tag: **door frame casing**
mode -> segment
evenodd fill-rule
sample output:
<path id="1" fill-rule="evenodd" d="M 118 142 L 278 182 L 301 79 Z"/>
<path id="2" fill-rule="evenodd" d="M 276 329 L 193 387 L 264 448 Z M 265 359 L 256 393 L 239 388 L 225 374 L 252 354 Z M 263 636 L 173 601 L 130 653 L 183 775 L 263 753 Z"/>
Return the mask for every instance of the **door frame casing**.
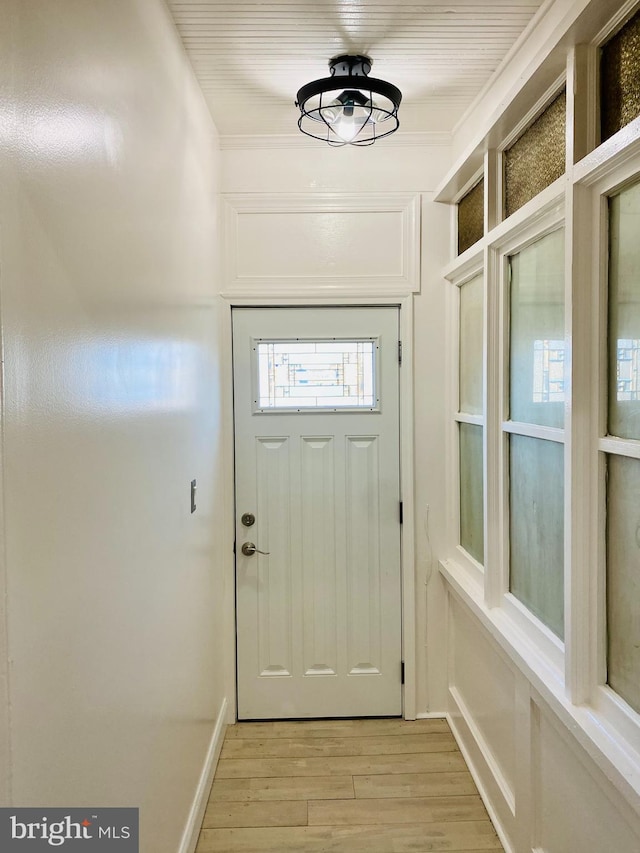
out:
<path id="1" fill-rule="evenodd" d="M 367 298 L 343 296 L 310 296 L 304 299 L 285 297 L 260 299 L 228 295 L 219 296 L 224 309 L 219 312 L 222 347 L 221 380 L 225 507 L 224 528 L 225 532 L 221 550 L 225 562 L 224 577 L 225 648 L 224 653 L 225 692 L 228 700 L 228 722 L 233 723 L 237 721 L 236 680 L 236 613 L 235 590 L 235 498 L 232 335 L 232 309 L 243 307 L 399 307 L 399 335 L 402 342 L 402 362 L 399 374 L 400 402 L 400 485 L 403 514 L 401 533 L 402 633 L 402 656 L 404 663 L 404 680 L 402 702 L 404 719 L 415 719 L 417 712 L 416 667 L 416 596 L 414 507 L 413 326 L 413 294 L 402 296 L 376 296 Z"/>

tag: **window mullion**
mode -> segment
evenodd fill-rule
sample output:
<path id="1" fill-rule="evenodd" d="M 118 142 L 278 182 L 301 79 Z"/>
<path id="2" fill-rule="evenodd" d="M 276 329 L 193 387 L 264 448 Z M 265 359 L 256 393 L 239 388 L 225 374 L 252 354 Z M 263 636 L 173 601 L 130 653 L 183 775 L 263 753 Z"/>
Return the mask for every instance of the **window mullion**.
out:
<path id="1" fill-rule="evenodd" d="M 498 606 L 506 587 L 505 544 L 505 499 L 503 439 L 502 429 L 505 374 L 503 351 L 506 323 L 503 301 L 504 281 L 506 266 L 497 251 L 487 247 L 484 258 L 485 278 L 484 313 L 485 330 L 484 347 L 484 370 L 485 374 L 484 391 L 485 428 L 484 435 L 485 573 L 485 601 L 488 607 Z"/>
<path id="2" fill-rule="evenodd" d="M 640 442 L 635 440 L 623 439 L 611 436 L 599 439 L 598 445 L 600 450 L 606 453 L 610 453 L 627 456 L 633 458 L 640 458 Z"/>
<path id="3" fill-rule="evenodd" d="M 569 699 L 577 705 L 589 701 L 594 685 L 594 659 L 597 643 L 594 627 L 597 623 L 597 607 L 595 597 L 598 574 L 598 457 L 597 453 L 598 407 L 597 387 L 592 378 L 598 375 L 598 335 L 597 296 L 594 292 L 594 270 L 598 269 L 590 252 L 585 252 L 583 246 L 597 244 L 597 239 L 587 239 L 593 226 L 589 194 L 585 187 L 568 184 L 566 202 L 566 241 L 565 245 L 567 365 L 568 391 L 565 408 L 565 689 Z"/>
<path id="4" fill-rule="evenodd" d="M 502 428 L 504 432 L 512 433 L 526 436 L 536 438 L 563 443 L 565 439 L 565 429 L 563 428 L 544 426 L 537 424 L 522 423 L 514 421 L 503 421 Z"/>
<path id="5" fill-rule="evenodd" d="M 502 153 L 496 149 L 491 149 L 485 153 L 484 165 L 485 181 L 484 219 L 486 235 L 503 220 L 503 186 Z"/>
<path id="6" fill-rule="evenodd" d="M 568 55 L 567 80 L 567 175 L 571 173 L 572 166 L 592 151 L 596 146 L 599 135 L 598 127 L 597 97 L 598 81 L 597 77 L 598 65 L 598 47 L 593 44 L 573 45 Z"/>

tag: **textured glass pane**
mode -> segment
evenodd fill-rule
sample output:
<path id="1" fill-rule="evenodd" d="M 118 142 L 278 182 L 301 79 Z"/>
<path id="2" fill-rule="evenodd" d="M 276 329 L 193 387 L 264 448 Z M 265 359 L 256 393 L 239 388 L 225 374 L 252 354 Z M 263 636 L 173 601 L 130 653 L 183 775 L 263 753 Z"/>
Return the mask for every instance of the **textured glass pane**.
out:
<path id="1" fill-rule="evenodd" d="M 483 378 L 482 374 L 483 340 L 483 277 L 480 275 L 460 287 L 460 349 L 459 410 L 469 414 L 483 414 Z"/>
<path id="2" fill-rule="evenodd" d="M 564 420 L 564 232 L 560 230 L 549 234 L 510 258 L 511 275 L 510 316 L 510 418 L 515 421 L 558 427 L 563 427 Z"/>
<path id="3" fill-rule="evenodd" d="M 460 466 L 460 545 L 480 563 L 484 563 L 483 508 L 483 427 L 460 422 L 459 427 Z"/>
<path id="4" fill-rule="evenodd" d="M 601 137 L 603 142 L 635 118 L 640 114 L 640 11 L 603 47 L 601 61 Z"/>
<path id="5" fill-rule="evenodd" d="M 371 408 L 377 405 L 374 376 L 376 345 L 374 341 L 295 341 L 257 342 L 258 376 L 258 407 L 262 409 L 332 408 Z"/>
<path id="6" fill-rule="evenodd" d="M 566 98 L 564 90 L 504 154 L 505 202 L 505 215 L 509 216 L 561 176 L 565 171 L 565 158 Z"/>
<path id="7" fill-rule="evenodd" d="M 484 233 L 484 178 L 478 183 L 458 202 L 458 255 L 481 239 Z"/>
<path id="8" fill-rule="evenodd" d="M 608 683 L 640 714 L 640 460 L 611 455 L 608 459 L 607 545 L 607 616 L 608 638 Z"/>
<path id="9" fill-rule="evenodd" d="M 510 435 L 510 591 L 536 616 L 562 639 L 564 633 L 563 554 L 564 527 L 563 520 L 564 486 L 563 468 L 564 448 L 559 443 L 515 435 Z"/>
<path id="10" fill-rule="evenodd" d="M 640 197 L 640 183 L 610 199 L 609 321 L 609 419 L 608 430 L 610 434 L 626 438 L 640 439 Z"/>

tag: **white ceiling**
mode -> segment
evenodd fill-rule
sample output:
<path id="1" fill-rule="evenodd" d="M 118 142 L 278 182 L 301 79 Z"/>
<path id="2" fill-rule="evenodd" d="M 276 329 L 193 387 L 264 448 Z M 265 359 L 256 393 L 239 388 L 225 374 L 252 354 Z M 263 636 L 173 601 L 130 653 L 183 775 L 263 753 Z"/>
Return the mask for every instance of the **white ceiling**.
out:
<path id="1" fill-rule="evenodd" d="M 399 113 L 402 132 L 449 131 L 490 78 L 542 5 L 542 0 L 468 0 L 461 2 L 394 0 L 278 0 L 274 2 L 235 0 L 167 0 L 220 134 L 227 135 L 297 134 L 298 109 L 293 104 L 299 86 L 328 74 L 328 60 L 341 53 L 364 53 L 373 59 L 372 76 L 388 80 L 400 88 L 404 97 Z"/>

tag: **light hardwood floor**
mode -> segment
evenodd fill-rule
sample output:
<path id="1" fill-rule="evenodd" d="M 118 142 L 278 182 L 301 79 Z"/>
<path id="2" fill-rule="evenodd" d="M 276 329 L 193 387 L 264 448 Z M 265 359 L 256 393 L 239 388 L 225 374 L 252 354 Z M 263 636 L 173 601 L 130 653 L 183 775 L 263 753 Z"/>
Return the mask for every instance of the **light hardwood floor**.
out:
<path id="1" fill-rule="evenodd" d="M 243 723 L 228 727 L 196 853 L 230 853 L 256 851 L 291 853 L 326 851 L 333 853 L 422 853 L 428 851 L 465 851 L 471 853 L 502 848 L 462 756 L 445 720 L 404 721 L 397 719 Z"/>

